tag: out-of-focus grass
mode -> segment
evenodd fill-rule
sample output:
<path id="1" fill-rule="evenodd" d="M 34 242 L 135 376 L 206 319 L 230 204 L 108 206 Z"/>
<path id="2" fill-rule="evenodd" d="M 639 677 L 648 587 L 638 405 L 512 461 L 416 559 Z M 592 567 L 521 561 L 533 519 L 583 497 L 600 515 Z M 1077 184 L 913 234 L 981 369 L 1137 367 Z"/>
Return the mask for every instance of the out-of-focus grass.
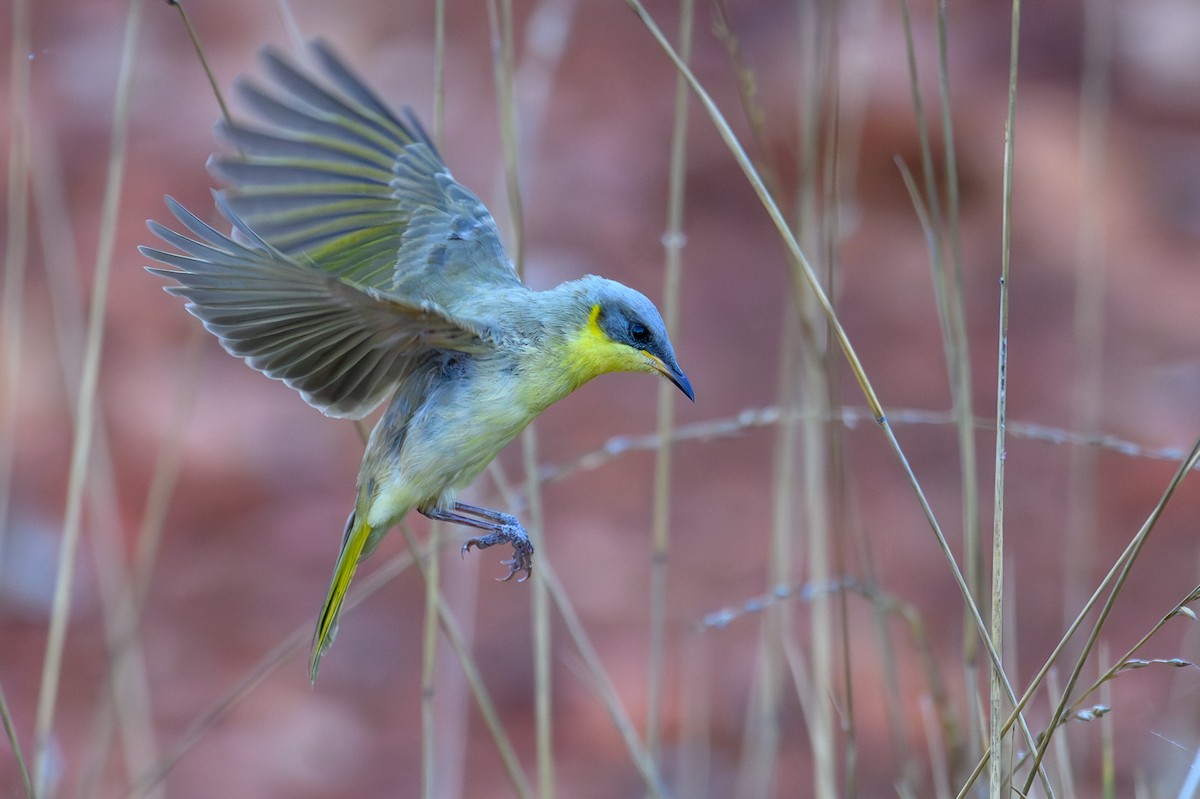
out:
<path id="1" fill-rule="evenodd" d="M 870 102 L 842 102 L 848 13 L 879 10 L 870 3 L 800 7 L 798 119 L 787 147 L 780 147 L 779 115 L 736 8 L 718 5 L 716 38 L 731 60 L 689 57 L 691 5 L 679 11 L 679 44 L 672 46 L 644 7 L 631 0 L 647 35 L 620 45 L 667 51 L 661 66 L 677 84 L 671 137 L 643 145 L 667 152 L 661 220 L 667 257 L 663 309 L 683 344 L 702 327 L 736 338 L 736 320 L 707 305 L 702 326 L 689 326 L 683 311 L 704 251 L 685 247 L 691 163 L 734 160 L 778 233 L 778 262 L 736 264 L 750 283 L 768 269 L 783 271 L 787 297 L 778 340 L 737 343 L 778 354 L 778 406 L 762 409 L 760 394 L 741 415 L 677 422 L 670 387 L 659 391 L 656 434 L 633 430 L 593 451 L 543 464 L 532 429 L 523 446 L 526 484 L 515 493 L 499 467 L 492 476 L 537 536 L 540 565 L 532 585 L 529 680 L 519 686 L 499 680 L 447 596 L 438 534 L 423 543 L 404 530 L 427 585 L 418 725 L 397 717 L 385 726 L 420 728 L 423 795 L 467 784 L 477 751 L 450 775 L 437 736 L 470 737 L 468 716 L 443 710 L 437 697 L 468 686 L 507 779 L 497 795 L 544 796 L 577 792 L 579 705 L 565 702 L 558 662 L 573 666 L 615 744 L 611 768 L 628 770 L 627 791 L 658 796 L 873 796 L 879 762 L 889 760 L 900 796 L 967 794 L 988 767 L 991 795 L 1084 795 L 1091 784 L 1112 795 L 1135 781 L 1138 768 L 1116 758 L 1114 740 L 1123 730 L 1122 698 L 1111 698 L 1115 677 L 1143 666 L 1136 679 L 1157 680 L 1189 659 L 1144 654 L 1174 619 L 1194 619 L 1195 588 L 1166 612 L 1114 660 L 1100 644 L 1114 610 L 1134 603 L 1122 589 L 1197 454 L 1139 446 L 1100 432 L 1105 344 L 1101 191 L 1111 49 L 1111 7 L 1098 0 L 1086 4 L 1091 27 L 1080 103 L 1085 210 L 1079 224 L 1075 343 L 1084 353 L 1074 385 L 1075 430 L 1008 420 L 1006 378 L 1021 372 L 1008 358 L 1008 311 L 1029 271 L 1013 254 L 1021 200 L 1013 166 L 1022 159 L 1021 90 L 1013 79 L 1020 36 L 1014 20 L 1001 218 L 995 219 L 1001 326 L 983 339 L 999 350 L 997 418 L 975 418 L 972 375 L 991 371 L 964 286 L 966 271 L 987 269 L 964 255 L 951 31 L 945 2 L 903 22 L 919 167 L 902 160 L 894 179 L 912 198 L 911 225 L 923 231 L 935 290 L 926 321 L 940 332 L 950 411 L 892 408 L 873 363 L 859 354 L 889 346 L 859 347 L 864 310 L 842 304 L 846 252 L 853 244 L 859 150 Z M 265 654 L 176 734 L 153 741 L 149 764 L 132 755 L 139 721 L 127 712 L 141 706 L 151 726 L 156 679 L 144 679 L 140 700 L 123 702 L 125 656 L 144 643 L 146 604 L 173 486 L 181 437 L 166 440 L 150 474 L 128 569 L 113 545 L 126 602 L 106 614 L 111 635 L 93 735 L 71 740 L 57 764 L 56 703 L 83 512 L 96 414 L 107 277 L 118 235 L 125 122 L 135 81 L 138 2 L 133 3 L 112 115 L 109 172 L 99 223 L 74 439 L 64 507 L 65 531 L 35 723 L 10 710 L 11 693 L 0 692 L 0 711 L 26 794 L 51 797 L 78 783 L 80 795 L 102 795 L 116 781 L 133 797 L 152 794 L 203 738 L 302 649 L 310 629 L 307 621 Z M 566 553 L 542 537 L 547 524 L 542 489 L 559 480 L 593 474 L 641 451 L 655 451 L 644 617 L 625 619 L 622 635 L 645 646 L 644 670 L 631 677 L 619 646 L 585 610 L 590 586 L 564 580 Z M 619 13 L 550 0 L 527 10 L 501 0 L 488 4 L 510 245 L 518 265 L 526 262 L 526 197 L 518 180 L 538 157 L 547 105 L 582 14 Z M 1029 438 L 1069 446 L 1075 455 L 1069 495 L 1072 523 L 1061 575 L 1067 619 L 1050 654 L 1018 658 L 998 639 L 1026 634 L 1010 615 L 1038 577 L 1009 534 L 1007 500 L 1024 488 L 1021 469 L 1006 471 L 1009 442 Z M 774 437 L 757 500 L 771 507 L 769 530 L 725 530 L 713 555 L 714 569 L 751 569 L 763 591 L 724 611 L 729 595 L 694 593 L 681 614 L 673 587 L 699 579 L 675 553 L 693 545 L 682 524 L 707 502 L 680 480 L 679 443 L 698 458 L 715 457 L 721 444 L 764 428 Z M 27 139 L 36 133 L 28 99 L 29 3 L 14 0 L 3 343 L 6 383 L 0 441 L 0 498 L 10 495 L 26 331 L 27 191 L 37 169 Z M 923 618 L 930 611 L 890 585 L 895 545 L 864 521 L 874 486 L 863 486 L 846 439 L 877 421 L 891 475 L 910 490 L 943 558 L 927 557 L 929 581 L 955 582 L 966 616 L 965 635 L 952 636 Z M 1150 514 L 1094 591 L 1089 563 L 1098 561 L 1098 461 L 1107 448 L 1136 458 L 1147 471 L 1154 456 L 1183 462 Z M 986 559 L 978 542 L 976 436 L 983 429 L 996 433 L 993 549 Z M 447 5 L 434 7 L 434 132 L 442 140 L 447 93 L 455 88 L 445 69 Z M 952 426 L 957 446 L 938 457 L 952 463 L 959 485 L 950 491 L 919 452 Z M 412 560 L 401 554 L 363 577 L 353 594 L 357 600 L 399 575 Z M 716 736 L 713 716 L 737 702 L 746 724 L 735 742 Z M 743 652 L 722 651 L 730 630 L 757 624 L 757 635 Z M 188 374 L 170 426 L 186 425 L 196 375 Z M 936 63 L 937 113 L 925 111 L 928 84 L 917 64 Z M 30 778 L 19 742 L 32 738 L 37 766 Z M 993 564 L 990 612 L 981 611 L 987 561 Z M 750 663 L 733 681 L 722 665 L 735 655 Z M 1042 663 L 1030 680 L 1015 679 L 1017 662 Z M 305 10 L 284 7 L 284 19 L 305 28 Z M 960 506 L 961 531 L 944 520 L 947 505 Z M 523 731 L 526 699 L 532 707 L 532 747 Z M 979 650 L 995 680 L 989 688 L 978 672 Z M 1183 593 L 1195 576 L 1163 575 Z M 110 748 L 121 756 L 123 776 L 112 777 Z M 463 675 L 444 668 L 448 644 Z M 859 409 L 847 391 L 858 387 L 868 406 Z M 313 702 L 339 702 L 318 685 Z M 886 740 L 893 749 L 886 759 L 870 749 Z M 1099 761 L 1086 753 L 1087 742 L 1103 746 Z M 901 361 L 909 342 L 890 342 Z M 803 768 L 785 756 L 806 750 Z M 411 794 L 416 777 L 395 777 Z M 739 547 L 752 534 L 769 544 Z M 928 548 L 927 536 L 903 545 Z M 710 141 L 699 157 L 691 143 Z"/>

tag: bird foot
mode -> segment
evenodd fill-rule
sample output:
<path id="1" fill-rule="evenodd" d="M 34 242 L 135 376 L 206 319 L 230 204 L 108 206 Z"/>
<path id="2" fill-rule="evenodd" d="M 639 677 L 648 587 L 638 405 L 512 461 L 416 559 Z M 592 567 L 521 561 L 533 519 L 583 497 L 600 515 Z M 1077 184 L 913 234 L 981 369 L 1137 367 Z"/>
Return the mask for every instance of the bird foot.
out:
<path id="1" fill-rule="evenodd" d="M 513 518 L 511 522 L 502 523 L 496 530 L 485 535 L 469 539 L 462 545 L 461 552 L 463 556 L 473 547 L 484 549 L 500 543 L 510 543 L 513 548 L 513 558 L 500 562 L 510 567 L 508 575 L 502 578 L 497 578 L 498 581 L 508 581 L 523 571 L 525 576 L 518 578 L 517 582 L 525 582 L 532 574 L 532 558 L 534 549 L 524 528 Z"/>

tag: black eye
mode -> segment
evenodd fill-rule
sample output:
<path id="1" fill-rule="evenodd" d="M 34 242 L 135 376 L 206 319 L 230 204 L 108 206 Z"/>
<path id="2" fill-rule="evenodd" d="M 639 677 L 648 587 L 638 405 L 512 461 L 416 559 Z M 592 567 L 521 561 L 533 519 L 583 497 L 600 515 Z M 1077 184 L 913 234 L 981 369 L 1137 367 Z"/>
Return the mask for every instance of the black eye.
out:
<path id="1" fill-rule="evenodd" d="M 644 343 L 650 340 L 651 336 L 650 332 L 646 326 L 639 322 L 632 322 L 629 327 L 629 334 L 633 341 L 640 343 Z"/>

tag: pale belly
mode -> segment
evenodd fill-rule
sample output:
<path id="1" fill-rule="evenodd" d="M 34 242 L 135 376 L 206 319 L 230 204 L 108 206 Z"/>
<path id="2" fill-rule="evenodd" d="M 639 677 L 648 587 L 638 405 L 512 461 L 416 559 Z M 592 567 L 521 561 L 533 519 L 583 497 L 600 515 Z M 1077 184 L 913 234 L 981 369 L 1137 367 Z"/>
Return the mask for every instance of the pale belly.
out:
<path id="1" fill-rule="evenodd" d="M 369 513 L 369 522 L 374 528 L 390 527 L 412 508 L 444 508 L 453 504 L 457 492 L 471 483 L 509 442 L 539 413 L 522 400 L 520 388 L 512 374 L 497 370 L 481 381 L 478 375 L 446 382 L 434 389 L 410 419 L 398 457 L 386 458 L 382 474 L 376 474 L 377 491 Z"/>

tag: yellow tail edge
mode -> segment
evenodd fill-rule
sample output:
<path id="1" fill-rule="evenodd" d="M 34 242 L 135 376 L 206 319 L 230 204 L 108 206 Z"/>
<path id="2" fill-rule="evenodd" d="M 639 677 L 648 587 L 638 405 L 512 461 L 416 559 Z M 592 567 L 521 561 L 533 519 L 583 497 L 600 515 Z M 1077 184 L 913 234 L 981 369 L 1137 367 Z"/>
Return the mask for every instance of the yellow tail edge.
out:
<path id="1" fill-rule="evenodd" d="M 326 598 L 314 634 L 309 664 L 310 681 L 315 684 L 321 659 L 331 646 L 337 627 L 338 619 L 348 588 L 355 573 L 358 562 L 372 529 L 365 521 L 358 521 L 366 515 L 357 513 L 351 517 Z"/>

